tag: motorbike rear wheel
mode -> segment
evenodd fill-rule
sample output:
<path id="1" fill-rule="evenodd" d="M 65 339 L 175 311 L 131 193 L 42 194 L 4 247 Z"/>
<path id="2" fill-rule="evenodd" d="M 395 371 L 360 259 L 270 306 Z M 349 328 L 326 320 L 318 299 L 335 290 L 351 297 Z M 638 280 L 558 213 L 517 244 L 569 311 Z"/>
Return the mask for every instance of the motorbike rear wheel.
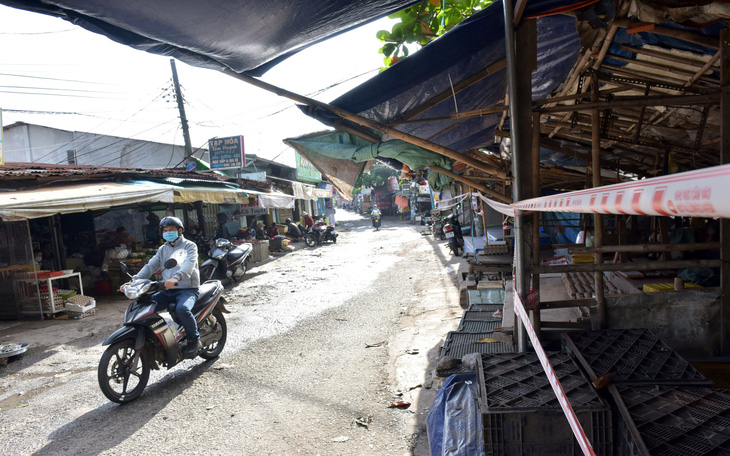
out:
<path id="1" fill-rule="evenodd" d="M 134 339 L 126 339 L 115 343 L 106 349 L 101 358 L 98 369 L 98 380 L 100 388 L 105 396 L 110 400 L 117 403 L 128 403 L 138 398 L 142 393 L 148 382 L 151 367 L 145 351 L 141 348 L 138 352 L 134 347 L 135 343 Z M 133 366 L 137 355 L 139 355 L 139 363 Z"/>
<path id="2" fill-rule="evenodd" d="M 452 241 L 454 242 L 450 242 L 449 245 L 452 251 L 452 254 L 455 256 L 459 256 L 460 251 L 459 250 L 459 245 L 458 241 Z"/>
<path id="3" fill-rule="evenodd" d="M 304 238 L 305 244 L 309 247 L 314 247 L 316 244 L 316 238 L 314 234 L 312 233 L 307 233 Z"/>
<path id="4" fill-rule="evenodd" d="M 199 355 L 201 358 L 209 360 L 219 356 L 225 345 L 227 338 L 227 325 L 222 312 L 218 308 L 214 309 L 212 314 L 215 319 L 217 324 L 220 324 L 222 332 L 221 337 L 218 341 L 203 348 Z"/>
<path id="5" fill-rule="evenodd" d="M 215 267 L 211 265 L 207 265 L 200 268 L 200 279 L 201 283 L 202 283 L 209 280 L 214 280 L 215 272 Z"/>
<path id="6" fill-rule="evenodd" d="M 230 277 L 235 281 L 237 282 L 242 281 L 247 271 L 248 265 L 248 257 L 247 259 L 243 261 L 241 266 L 240 267 L 241 272 L 238 274 L 235 273 Z"/>

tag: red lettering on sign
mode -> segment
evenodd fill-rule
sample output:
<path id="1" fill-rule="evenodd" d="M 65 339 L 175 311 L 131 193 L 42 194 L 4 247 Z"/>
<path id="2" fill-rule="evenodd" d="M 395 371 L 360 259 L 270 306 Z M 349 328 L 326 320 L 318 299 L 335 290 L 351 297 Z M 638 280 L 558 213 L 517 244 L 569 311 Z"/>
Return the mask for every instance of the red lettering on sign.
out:
<path id="1" fill-rule="evenodd" d="M 652 208 L 658 213 L 662 215 L 673 215 L 664 209 L 662 203 L 667 192 L 667 187 L 665 186 L 663 187 L 656 187 L 653 194 L 652 201 Z"/>
<path id="2" fill-rule="evenodd" d="M 640 215 L 646 215 L 646 213 L 640 209 L 640 200 L 643 193 L 643 189 L 635 189 L 633 194 L 632 196 L 631 205 L 632 211 Z"/>
<path id="3" fill-rule="evenodd" d="M 622 208 L 622 202 L 624 194 L 624 191 L 621 191 L 617 192 L 616 197 L 614 204 L 614 211 L 620 214 L 626 214 L 626 213 Z"/>

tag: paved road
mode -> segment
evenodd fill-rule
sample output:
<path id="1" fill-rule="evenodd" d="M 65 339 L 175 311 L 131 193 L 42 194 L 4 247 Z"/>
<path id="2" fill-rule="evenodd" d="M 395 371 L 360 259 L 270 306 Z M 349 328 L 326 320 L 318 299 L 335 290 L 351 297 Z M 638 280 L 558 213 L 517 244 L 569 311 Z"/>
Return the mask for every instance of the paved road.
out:
<path id="1" fill-rule="evenodd" d="M 99 344 L 106 334 L 54 347 L 28 365 L 7 366 L 0 381 L 1 453 L 50 455 L 131 454 L 351 455 L 428 455 L 423 427 L 434 393 L 428 371 L 433 368 L 445 332 L 456 327 L 460 313 L 455 277 L 461 260 L 451 258 L 444 244 L 419 234 L 423 228 L 386 218 L 380 231 L 374 232 L 365 218 L 339 211 L 340 233 L 338 244 L 298 250 L 254 269 L 243 283 L 227 290 L 229 341 L 219 360 L 189 360 L 173 369 L 153 372 L 143 397 L 123 407 L 108 402 L 98 389 L 95 369 L 103 349 Z M 397 399 L 412 403 L 408 410 L 387 407 Z"/>

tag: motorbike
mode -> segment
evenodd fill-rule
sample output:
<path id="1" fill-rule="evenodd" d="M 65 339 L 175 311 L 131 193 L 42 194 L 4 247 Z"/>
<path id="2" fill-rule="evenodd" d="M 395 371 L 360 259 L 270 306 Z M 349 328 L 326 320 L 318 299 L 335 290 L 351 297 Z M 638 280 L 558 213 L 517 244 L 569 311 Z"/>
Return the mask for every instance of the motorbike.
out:
<path id="1" fill-rule="evenodd" d="M 125 286 L 124 295 L 133 301 L 125 312 L 124 325 L 113 333 L 102 344 L 108 347 L 102 355 L 98 369 L 98 383 L 104 395 L 110 400 L 117 403 L 127 403 L 139 398 L 148 382 L 151 369 L 159 369 L 161 365 L 170 369 L 184 359 L 181 353 L 182 343 L 185 331 L 179 323 L 172 307 L 172 311 L 155 311 L 156 303 L 150 298 L 153 294 L 164 289 L 164 281 L 142 279 L 133 281 Z M 214 280 L 201 284 L 198 299 L 191 310 L 198 325 L 202 349 L 197 355 L 206 360 L 217 358 L 227 343 L 227 326 L 223 313 L 230 313 L 225 307 L 222 293 L 224 289 L 220 281 Z M 170 259 L 164 265 L 165 270 L 177 266 L 176 259 Z M 122 272 L 129 275 L 125 264 L 121 263 Z"/>
<path id="2" fill-rule="evenodd" d="M 214 242 L 208 254 L 209 258 L 200 267 L 200 276 L 201 282 L 208 280 L 219 279 L 217 280 L 231 279 L 237 282 L 242 280 L 247 271 L 253 246 L 247 243 L 236 246 L 223 237 Z"/>
<path id="3" fill-rule="evenodd" d="M 371 216 L 372 224 L 376 231 L 378 231 L 380 226 L 381 226 L 381 215 L 379 214 L 372 214 Z"/>
<path id="4" fill-rule="evenodd" d="M 305 232 L 304 238 L 305 244 L 309 247 L 322 244 L 331 241 L 336 244 L 338 235 L 335 231 L 335 227 L 332 225 L 327 225 L 323 219 L 316 222 L 310 229 Z"/>
<path id="5" fill-rule="evenodd" d="M 458 256 L 460 253 L 460 248 L 463 252 L 464 242 L 461 227 L 457 214 L 452 214 L 444 218 L 443 223 L 443 229 L 445 237 L 448 241 L 449 247 L 453 255 Z"/>

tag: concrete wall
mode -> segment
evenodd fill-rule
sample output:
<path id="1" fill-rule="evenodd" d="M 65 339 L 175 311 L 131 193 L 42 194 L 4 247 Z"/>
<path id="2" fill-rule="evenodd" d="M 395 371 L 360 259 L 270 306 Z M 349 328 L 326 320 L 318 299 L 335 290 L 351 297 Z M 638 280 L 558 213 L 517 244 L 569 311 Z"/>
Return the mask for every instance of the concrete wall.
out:
<path id="1" fill-rule="evenodd" d="M 610 296 L 606 298 L 609 325 L 610 329 L 651 328 L 669 345 L 686 358 L 702 358 L 720 355 L 720 311 L 719 288 L 707 288 L 707 289 Z"/>
<path id="2" fill-rule="evenodd" d="M 5 162 L 28 162 L 58 164 L 69 164 L 69 150 L 74 151 L 77 164 L 82 165 L 157 169 L 177 166 L 184 158 L 184 147 L 112 136 L 62 130 L 35 125 L 15 124 L 4 129 Z"/>

